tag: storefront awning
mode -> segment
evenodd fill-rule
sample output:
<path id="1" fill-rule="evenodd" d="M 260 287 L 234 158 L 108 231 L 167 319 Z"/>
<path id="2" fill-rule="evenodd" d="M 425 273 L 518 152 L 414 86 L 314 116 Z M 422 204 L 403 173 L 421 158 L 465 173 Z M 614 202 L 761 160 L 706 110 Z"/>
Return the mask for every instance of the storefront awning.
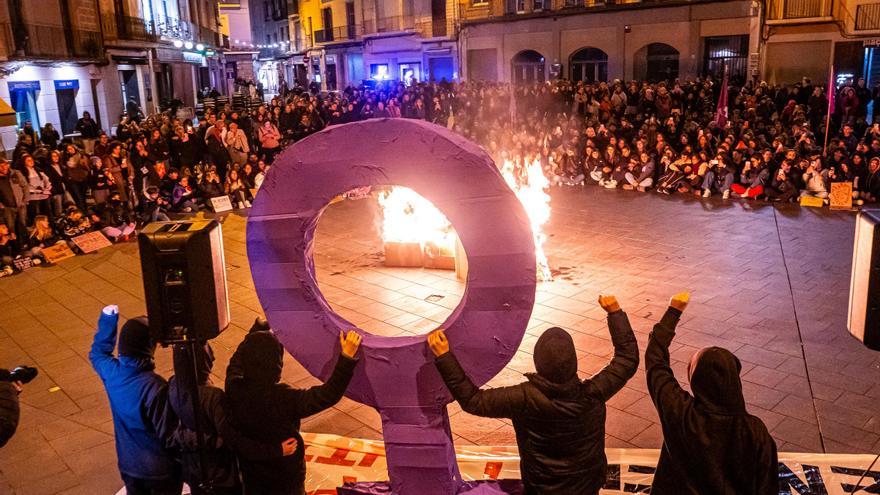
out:
<path id="1" fill-rule="evenodd" d="M 12 107 L 4 100 L 0 97 L 0 127 L 13 126 L 17 124 L 16 117 L 16 113 Z"/>

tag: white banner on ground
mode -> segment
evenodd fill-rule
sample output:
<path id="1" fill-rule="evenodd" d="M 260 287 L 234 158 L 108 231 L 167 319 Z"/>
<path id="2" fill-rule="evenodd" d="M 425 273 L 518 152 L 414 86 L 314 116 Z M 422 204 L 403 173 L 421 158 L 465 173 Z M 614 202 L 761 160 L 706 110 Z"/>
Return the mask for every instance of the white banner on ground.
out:
<path id="1" fill-rule="evenodd" d="M 346 482 L 387 480 L 387 474 L 383 443 L 379 441 L 360 440 L 333 435 L 305 433 L 307 470 L 306 490 L 309 495 L 336 495 L 336 488 Z M 875 455 L 780 453 L 780 494 L 803 495 L 843 495 L 851 493 L 863 472 L 873 461 Z M 659 454 L 659 450 L 639 449 L 605 449 L 609 465 L 606 488 L 600 492 L 604 495 L 638 493 L 647 493 Z M 516 447 L 478 446 L 460 446 L 455 449 L 460 470 L 464 480 L 519 479 L 519 459 Z M 880 493 L 880 462 L 865 477 L 857 494 Z"/>

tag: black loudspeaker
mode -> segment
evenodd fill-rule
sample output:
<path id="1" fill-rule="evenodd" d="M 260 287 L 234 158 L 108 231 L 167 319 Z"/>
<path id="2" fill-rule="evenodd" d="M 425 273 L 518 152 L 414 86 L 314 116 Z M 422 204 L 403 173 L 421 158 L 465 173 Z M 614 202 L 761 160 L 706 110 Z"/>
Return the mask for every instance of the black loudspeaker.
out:
<path id="1" fill-rule="evenodd" d="M 864 210 L 857 215 L 852 270 L 851 286 L 849 302 L 848 324 L 849 332 L 871 350 L 880 350 L 880 210 Z"/>
<path id="2" fill-rule="evenodd" d="M 230 319 L 221 226 L 216 220 L 193 220 L 191 221 L 157 222 L 147 225 L 138 236 L 146 304 L 150 328 L 153 338 L 164 345 L 190 340 L 204 341 L 215 337 L 228 326 Z"/>

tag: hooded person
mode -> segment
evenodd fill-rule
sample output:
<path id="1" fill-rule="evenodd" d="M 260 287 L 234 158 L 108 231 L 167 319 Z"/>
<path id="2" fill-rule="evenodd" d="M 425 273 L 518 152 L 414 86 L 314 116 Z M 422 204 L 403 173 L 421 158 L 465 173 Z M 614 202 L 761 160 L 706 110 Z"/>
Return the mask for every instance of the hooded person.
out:
<path id="1" fill-rule="evenodd" d="M 428 344 L 436 358 L 435 364 L 452 395 L 465 412 L 479 416 L 512 419 L 521 460 L 520 469 L 526 495 L 553 494 L 594 495 L 605 484 L 607 460 L 604 451 L 606 404 L 636 372 L 639 360 L 638 345 L 627 317 L 613 296 L 600 296 L 599 303 L 608 312 L 608 323 L 615 356 L 602 371 L 581 382 L 577 374 L 577 357 L 572 337 L 565 330 L 555 327 L 546 330 L 535 345 L 534 360 L 537 373 L 526 374 L 527 381 L 514 386 L 481 390 L 473 384 L 451 351 L 443 329 L 428 335 Z"/>
<path id="2" fill-rule="evenodd" d="M 125 323 L 118 335 L 118 357 L 112 353 L 117 345 L 118 306 L 108 306 L 103 309 L 98 322 L 98 327 L 89 355 L 93 367 L 103 382 L 111 406 L 119 470 L 129 495 L 149 494 L 153 495 L 180 494 L 182 489 L 180 470 L 174 450 L 174 434 L 178 427 L 178 419 L 168 404 L 167 381 L 155 372 L 153 357 L 155 342 L 151 339 L 146 317 L 132 318 Z"/>
<path id="3" fill-rule="evenodd" d="M 290 439 L 284 443 L 262 444 L 243 436 L 233 425 L 229 416 L 227 402 L 223 390 L 211 384 L 210 375 L 214 361 L 213 349 L 207 343 L 194 345 L 195 367 L 188 345 L 176 345 L 173 349 L 173 361 L 175 374 L 168 382 L 169 403 L 180 421 L 181 431 L 176 435 L 177 443 L 183 446 L 181 450 L 182 478 L 191 488 L 193 494 L 207 493 L 203 487 L 210 486 L 210 493 L 218 495 L 243 493 L 236 457 L 260 460 L 271 459 L 293 454 L 296 447 L 296 439 Z M 203 439 L 203 450 L 207 479 L 202 480 L 194 410 L 200 411 L 199 421 Z M 196 382 L 198 386 L 198 406 L 194 409 L 193 377 L 197 368 Z"/>
<path id="4" fill-rule="evenodd" d="M 231 358 L 226 374 L 226 391 L 233 419 L 242 434 L 255 441 L 270 445 L 278 445 L 292 437 L 298 441 L 293 455 L 268 459 L 239 458 L 245 493 L 268 494 L 304 494 L 305 471 L 304 444 L 299 431 L 301 420 L 333 406 L 341 399 L 352 377 L 356 363 L 355 357 L 362 337 L 353 331 L 340 335 L 341 350 L 334 369 L 326 383 L 306 389 L 296 389 L 280 382 L 283 363 L 283 347 L 264 320 L 258 319 Z"/>
<path id="5" fill-rule="evenodd" d="M 650 335 L 645 358 L 648 389 L 660 418 L 664 440 L 651 491 L 655 495 L 680 495 L 720 493 L 728 494 L 775 495 L 779 493 L 777 449 L 763 421 L 747 413 L 740 379 L 741 363 L 730 351 L 717 347 L 704 348 L 693 355 L 687 368 L 693 395 L 683 390 L 677 381 L 670 366 L 669 346 L 675 334 L 675 327 L 690 297 L 684 292 L 673 297 L 669 308 Z"/>

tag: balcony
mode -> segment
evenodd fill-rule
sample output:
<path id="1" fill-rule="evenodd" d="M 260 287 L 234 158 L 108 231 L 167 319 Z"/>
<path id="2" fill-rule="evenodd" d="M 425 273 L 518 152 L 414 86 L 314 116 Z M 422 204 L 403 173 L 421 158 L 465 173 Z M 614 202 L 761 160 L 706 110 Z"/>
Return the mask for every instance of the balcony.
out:
<path id="1" fill-rule="evenodd" d="M 159 38 L 156 28 L 152 22 L 135 17 L 111 15 L 104 15 L 102 18 L 102 27 L 105 39 L 109 40 L 122 40 L 133 41 L 156 42 Z"/>
<path id="2" fill-rule="evenodd" d="M 0 23 L 0 38 L 7 49 L 9 58 L 35 58 L 60 60 L 69 59 L 96 59 L 102 56 L 103 39 L 100 32 L 75 29 L 67 31 L 61 26 L 53 26 L 25 23 L 14 24 L 8 23 Z"/>
<path id="3" fill-rule="evenodd" d="M 187 41 L 191 41 L 196 42 L 198 29 L 195 25 L 189 22 L 174 18 L 159 18 L 155 23 L 157 35 Z"/>
<path id="4" fill-rule="evenodd" d="M 871 4 L 860 4 L 856 6 L 855 25 L 855 31 L 875 31 L 880 30 L 880 3 L 873 3 Z"/>
<path id="5" fill-rule="evenodd" d="M 359 26 L 355 25 L 351 25 L 347 26 L 339 26 L 328 29 L 314 31 L 314 39 L 316 44 L 354 40 L 363 34 Z"/>
<path id="6" fill-rule="evenodd" d="M 830 18 L 831 12 L 832 0 L 774 0 L 767 3 L 767 17 L 768 21 L 803 21 L 812 19 L 823 20 Z"/>
<path id="7" fill-rule="evenodd" d="M 364 33 L 369 34 L 402 31 L 415 29 L 415 20 L 413 16 L 394 16 L 377 19 L 366 19 L 364 22 Z"/>
<path id="8" fill-rule="evenodd" d="M 199 40 L 203 43 L 207 45 L 214 46 L 221 46 L 222 44 L 220 40 L 219 41 L 220 34 L 216 31 L 208 27 L 203 26 L 199 26 Z"/>

